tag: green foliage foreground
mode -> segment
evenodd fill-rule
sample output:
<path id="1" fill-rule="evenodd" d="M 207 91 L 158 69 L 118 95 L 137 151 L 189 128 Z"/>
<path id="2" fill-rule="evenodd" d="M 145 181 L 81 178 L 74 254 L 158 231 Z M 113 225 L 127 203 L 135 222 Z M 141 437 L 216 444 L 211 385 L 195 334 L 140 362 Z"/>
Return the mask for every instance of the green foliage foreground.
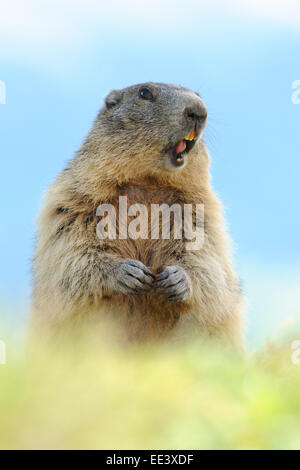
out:
<path id="1" fill-rule="evenodd" d="M 292 449 L 300 448 L 300 365 L 292 365 L 290 343 L 284 348 L 273 348 L 253 357 L 237 355 L 214 344 L 205 344 L 194 341 L 190 343 L 156 344 L 121 348 L 107 341 L 90 341 L 85 345 L 74 340 L 73 345 L 44 349 L 31 347 L 26 354 L 13 354 L 14 348 L 9 348 L 6 366 L 0 364 L 0 447 L 4 449 L 84 449 L 88 448 L 109 449 Z"/>

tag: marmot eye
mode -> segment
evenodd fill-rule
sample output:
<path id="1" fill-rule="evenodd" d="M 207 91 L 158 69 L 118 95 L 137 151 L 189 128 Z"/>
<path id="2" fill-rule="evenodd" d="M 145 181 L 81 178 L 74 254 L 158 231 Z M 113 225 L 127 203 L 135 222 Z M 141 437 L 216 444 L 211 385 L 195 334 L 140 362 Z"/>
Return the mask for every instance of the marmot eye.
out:
<path id="1" fill-rule="evenodd" d="M 148 89 L 147 88 L 143 88 L 139 91 L 139 95 L 142 99 L 149 100 L 153 100 L 153 96 L 152 92 Z"/>

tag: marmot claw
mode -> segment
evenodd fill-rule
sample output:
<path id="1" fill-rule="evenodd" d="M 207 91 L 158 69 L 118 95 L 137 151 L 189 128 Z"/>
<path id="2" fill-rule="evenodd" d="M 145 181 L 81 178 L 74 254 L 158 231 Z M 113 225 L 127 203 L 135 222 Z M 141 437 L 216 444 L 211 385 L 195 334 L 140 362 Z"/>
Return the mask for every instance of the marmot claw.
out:
<path id="1" fill-rule="evenodd" d="M 177 266 L 169 266 L 158 276 L 156 278 L 153 284 L 154 289 L 156 290 L 155 294 L 162 295 L 166 295 L 168 301 L 182 301 L 187 299 L 191 294 L 191 289 L 190 282 L 185 272 L 181 267 Z"/>
<path id="2" fill-rule="evenodd" d="M 154 277 L 153 273 L 141 262 L 136 260 L 130 259 L 125 259 L 117 273 L 117 286 L 120 291 L 125 294 L 129 294 L 140 295 L 144 293 L 148 292 L 152 289 L 152 285 Z"/>

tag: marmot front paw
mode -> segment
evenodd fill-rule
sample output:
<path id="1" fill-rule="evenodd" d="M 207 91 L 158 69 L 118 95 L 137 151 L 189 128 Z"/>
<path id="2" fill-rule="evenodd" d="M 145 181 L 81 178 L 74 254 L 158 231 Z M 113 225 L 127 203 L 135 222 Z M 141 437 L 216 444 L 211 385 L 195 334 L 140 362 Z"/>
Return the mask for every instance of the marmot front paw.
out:
<path id="1" fill-rule="evenodd" d="M 152 289 L 152 282 L 155 277 L 151 271 L 141 262 L 136 260 L 130 259 L 125 259 L 120 265 L 119 270 L 118 268 L 116 279 L 117 289 L 121 292 L 125 294 L 130 294 L 139 295 L 148 292 Z"/>
<path id="2" fill-rule="evenodd" d="M 191 287 L 190 282 L 185 272 L 181 267 L 177 266 L 169 266 L 158 276 L 157 276 L 153 284 L 153 288 L 157 291 L 155 293 L 159 295 L 166 295 L 168 301 L 183 301 L 190 297 L 191 293 Z"/>

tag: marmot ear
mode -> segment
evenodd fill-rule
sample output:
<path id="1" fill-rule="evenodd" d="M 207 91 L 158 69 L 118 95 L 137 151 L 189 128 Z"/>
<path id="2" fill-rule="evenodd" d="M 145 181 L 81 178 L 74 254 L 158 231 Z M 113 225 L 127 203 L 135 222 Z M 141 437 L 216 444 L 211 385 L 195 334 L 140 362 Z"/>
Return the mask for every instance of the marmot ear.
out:
<path id="1" fill-rule="evenodd" d="M 120 102 L 122 97 L 122 91 L 120 90 L 113 90 L 106 96 L 105 100 L 105 104 L 107 108 L 108 109 L 112 108 Z"/>

